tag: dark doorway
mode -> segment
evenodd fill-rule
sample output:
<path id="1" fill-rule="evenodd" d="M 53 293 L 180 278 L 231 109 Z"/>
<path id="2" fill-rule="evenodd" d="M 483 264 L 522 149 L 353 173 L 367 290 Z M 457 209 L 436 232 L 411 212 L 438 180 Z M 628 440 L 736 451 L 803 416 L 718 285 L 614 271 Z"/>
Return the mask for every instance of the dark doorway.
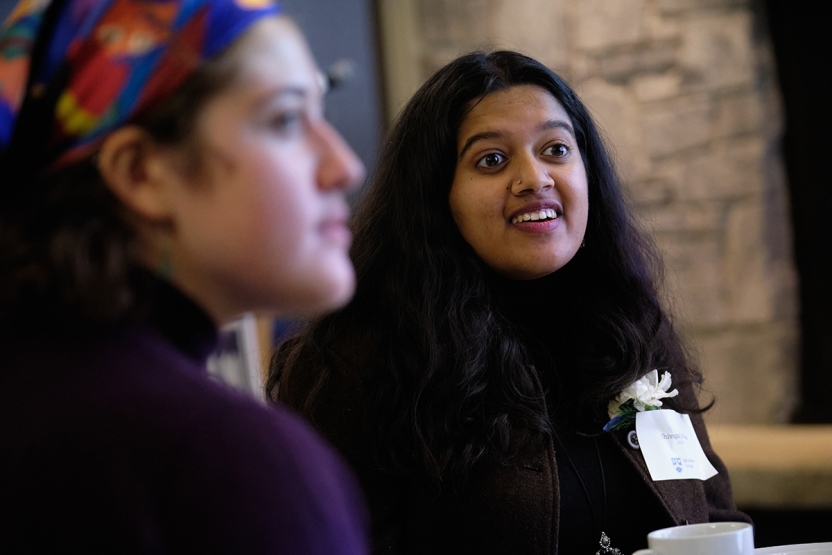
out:
<path id="1" fill-rule="evenodd" d="M 785 109 L 786 125 L 783 145 L 790 191 L 794 232 L 794 251 L 799 275 L 802 346 L 801 351 L 801 402 L 794 417 L 795 422 L 813 423 L 832 422 L 832 404 L 828 399 L 828 392 L 832 390 L 832 217 L 829 212 L 832 205 L 832 75 L 832 36 L 828 28 L 828 17 L 822 16 L 828 3 L 815 0 L 764 0 L 778 71 L 779 82 Z"/>

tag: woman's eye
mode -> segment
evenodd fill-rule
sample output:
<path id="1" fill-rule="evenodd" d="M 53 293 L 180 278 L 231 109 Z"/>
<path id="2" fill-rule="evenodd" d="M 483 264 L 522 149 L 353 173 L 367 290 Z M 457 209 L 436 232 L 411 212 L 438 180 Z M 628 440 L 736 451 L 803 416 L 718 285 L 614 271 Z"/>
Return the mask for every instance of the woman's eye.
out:
<path id="1" fill-rule="evenodd" d="M 543 153 L 546 154 L 557 157 L 566 157 L 569 153 L 569 149 L 566 145 L 562 144 L 554 144 L 547 148 Z"/>
<path id="2" fill-rule="evenodd" d="M 282 112 L 272 117 L 270 121 L 270 125 L 274 130 L 285 132 L 299 126 L 302 120 L 301 112 L 289 111 L 287 112 Z"/>
<path id="3" fill-rule="evenodd" d="M 476 166 L 480 168 L 492 168 L 500 165 L 505 161 L 505 157 L 503 155 L 496 153 L 490 153 L 481 158 L 477 163 Z"/>

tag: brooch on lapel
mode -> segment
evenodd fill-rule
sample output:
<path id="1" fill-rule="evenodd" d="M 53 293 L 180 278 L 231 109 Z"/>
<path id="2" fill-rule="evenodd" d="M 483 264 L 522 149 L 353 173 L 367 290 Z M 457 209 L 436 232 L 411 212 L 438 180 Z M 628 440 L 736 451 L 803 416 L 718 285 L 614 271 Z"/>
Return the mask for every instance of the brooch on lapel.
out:
<path id="1" fill-rule="evenodd" d="M 658 371 L 654 369 L 619 393 L 608 405 L 608 413 L 611 420 L 604 426 L 603 430 L 609 432 L 630 428 L 635 425 L 635 414 L 639 412 L 659 409 L 662 405 L 661 399 L 674 397 L 679 394 L 677 390 L 668 391 L 671 385 L 671 377 L 669 372 L 664 372 L 659 380 Z"/>

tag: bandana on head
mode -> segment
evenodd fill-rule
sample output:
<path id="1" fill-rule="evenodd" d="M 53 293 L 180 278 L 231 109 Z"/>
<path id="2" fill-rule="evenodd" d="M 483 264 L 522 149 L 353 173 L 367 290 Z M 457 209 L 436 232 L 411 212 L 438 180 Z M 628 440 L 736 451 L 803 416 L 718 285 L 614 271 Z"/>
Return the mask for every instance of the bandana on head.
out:
<path id="1" fill-rule="evenodd" d="M 50 6 L 50 0 L 21 0 L 0 30 L 0 154 L 7 150 L 17 134 L 21 111 L 51 90 L 46 122 L 52 128 L 37 131 L 50 137 L 45 143 L 53 167 L 73 162 L 93 153 L 107 134 L 165 98 L 184 82 L 200 63 L 221 51 L 261 18 L 279 13 L 280 7 L 271 0 L 52 0 L 62 4 Z M 48 32 L 48 37 L 37 36 Z"/>

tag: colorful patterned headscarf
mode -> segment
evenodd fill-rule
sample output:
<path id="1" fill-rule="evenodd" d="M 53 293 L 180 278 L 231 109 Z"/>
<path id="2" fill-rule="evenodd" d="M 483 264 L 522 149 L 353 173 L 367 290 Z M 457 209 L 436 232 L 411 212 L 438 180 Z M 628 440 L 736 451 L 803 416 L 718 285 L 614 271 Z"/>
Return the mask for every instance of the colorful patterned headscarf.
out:
<path id="1" fill-rule="evenodd" d="M 0 155 L 7 152 L 19 135 L 36 134 L 44 138 L 40 143 L 48 152 L 42 158 L 55 167 L 76 161 L 93 153 L 107 134 L 165 98 L 181 85 L 200 63 L 227 47 L 254 23 L 263 17 L 279 13 L 280 9 L 272 0 L 51 0 L 21 0 L 0 31 Z M 26 113 L 39 110 L 48 112 L 37 117 Z M 31 130 L 32 122 L 48 128 Z"/>

